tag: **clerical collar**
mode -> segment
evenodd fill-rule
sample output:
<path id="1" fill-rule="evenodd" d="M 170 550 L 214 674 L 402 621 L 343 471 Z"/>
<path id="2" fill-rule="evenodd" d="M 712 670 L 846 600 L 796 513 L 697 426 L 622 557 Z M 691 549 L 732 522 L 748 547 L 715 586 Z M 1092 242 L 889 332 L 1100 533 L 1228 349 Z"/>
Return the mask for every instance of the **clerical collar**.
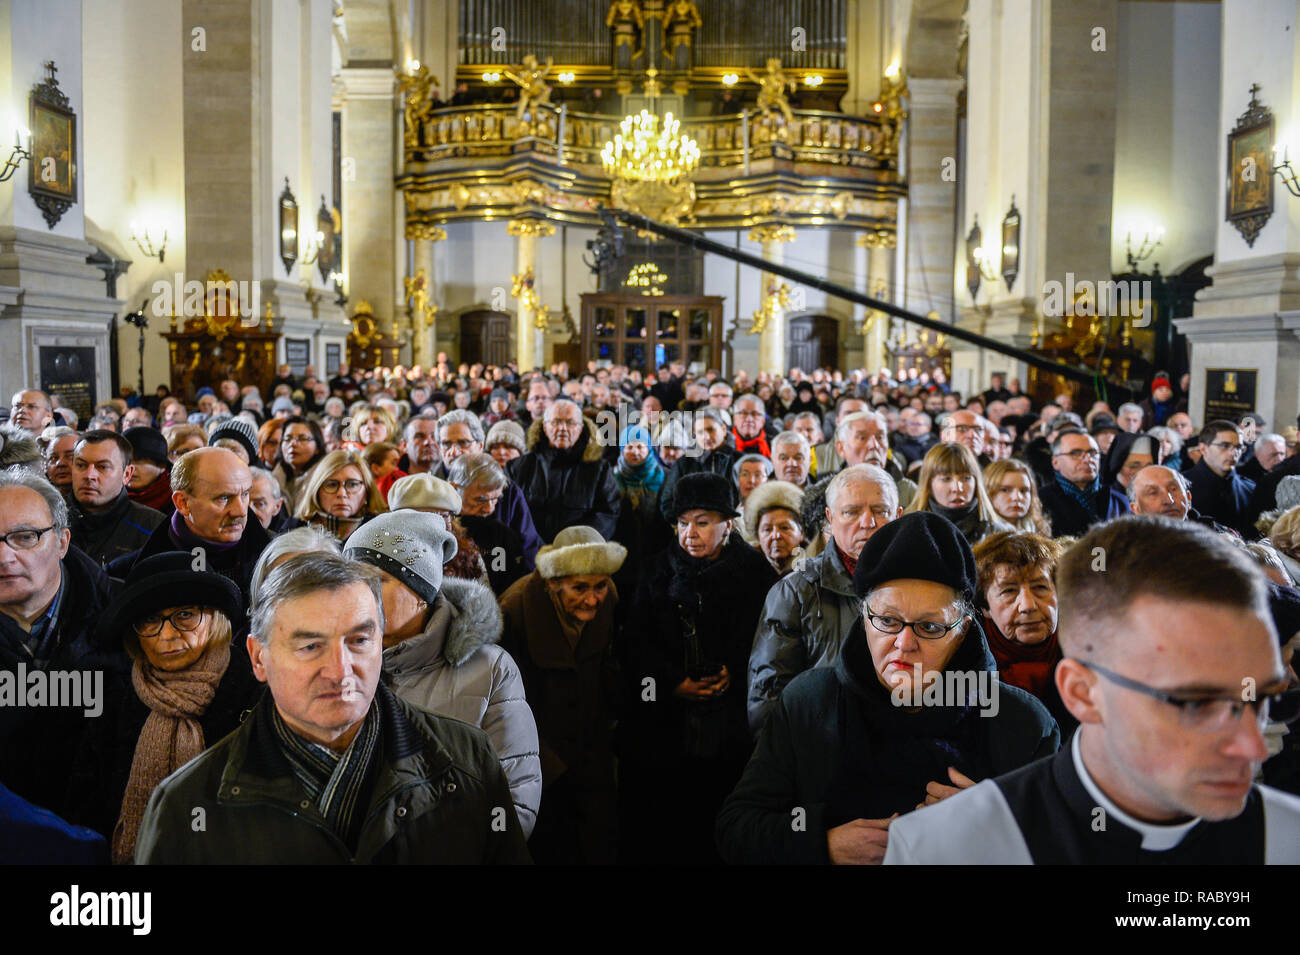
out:
<path id="1" fill-rule="evenodd" d="M 1141 836 L 1141 848 L 1146 851 L 1158 852 L 1167 851 L 1178 846 L 1188 833 L 1201 821 L 1199 817 L 1181 824 L 1160 825 L 1138 820 L 1118 807 L 1100 788 L 1091 777 L 1085 766 L 1081 755 L 1080 732 L 1074 732 L 1071 744 L 1073 763 L 1079 779 L 1093 800 L 1104 810 L 1106 817 L 1115 819 Z"/>

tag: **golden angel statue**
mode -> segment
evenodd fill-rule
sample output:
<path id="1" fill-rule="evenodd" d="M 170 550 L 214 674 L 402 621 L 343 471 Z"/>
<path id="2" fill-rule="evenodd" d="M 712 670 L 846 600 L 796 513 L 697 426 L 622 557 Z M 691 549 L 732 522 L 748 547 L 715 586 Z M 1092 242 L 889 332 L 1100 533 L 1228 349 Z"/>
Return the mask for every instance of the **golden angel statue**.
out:
<path id="1" fill-rule="evenodd" d="M 637 41 L 644 27 L 643 14 L 638 0 L 615 0 L 611 3 L 606 20 L 606 25 L 612 28 L 614 45 L 613 64 L 615 70 L 631 70 L 633 59 L 640 53 Z"/>
<path id="2" fill-rule="evenodd" d="M 906 77 L 895 70 L 887 71 L 882 79 L 880 97 L 882 130 L 883 134 L 881 152 L 886 156 L 897 156 L 903 123 L 908 118 L 908 112 L 903 106 L 903 98 L 909 95 Z"/>
<path id="3" fill-rule="evenodd" d="M 551 87 L 543 81 L 553 67 L 553 58 L 548 56 L 545 67 L 541 66 L 533 54 L 528 54 L 523 57 L 523 63 L 518 72 L 507 69 L 502 70 L 503 74 L 519 86 L 520 90 L 517 112 L 517 119 L 522 123 L 534 106 L 550 104 Z"/>
<path id="4" fill-rule="evenodd" d="M 749 66 L 744 69 L 749 79 L 761 87 L 756 100 L 758 109 L 765 114 L 779 111 L 783 116 L 788 127 L 794 124 L 794 118 L 785 91 L 787 86 L 792 93 L 797 87 L 796 80 L 782 71 L 780 58 L 768 58 L 766 70 L 763 74 L 756 74 Z"/>
<path id="5" fill-rule="evenodd" d="M 699 10 L 694 0 L 672 0 L 665 9 L 663 27 L 667 57 L 673 69 L 681 71 L 689 70 L 691 65 L 690 60 L 694 31 L 703 25 Z"/>
<path id="6" fill-rule="evenodd" d="M 399 94 L 405 94 L 404 121 L 404 142 L 406 147 L 413 148 L 419 145 L 419 133 L 422 122 L 432 108 L 436 98 L 434 91 L 440 87 L 436 77 L 430 74 L 427 66 L 421 65 L 414 73 L 397 73 L 397 79 Z"/>

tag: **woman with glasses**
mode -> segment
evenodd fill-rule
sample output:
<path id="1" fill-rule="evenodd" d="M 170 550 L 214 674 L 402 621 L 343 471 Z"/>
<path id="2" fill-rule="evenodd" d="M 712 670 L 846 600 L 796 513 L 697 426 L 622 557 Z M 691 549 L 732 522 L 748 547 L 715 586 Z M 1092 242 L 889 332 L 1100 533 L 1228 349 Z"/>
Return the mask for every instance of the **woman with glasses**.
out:
<path id="1" fill-rule="evenodd" d="M 1007 458 L 993 462 L 984 468 L 982 478 L 991 503 L 997 516 L 1020 532 L 1041 534 L 1047 536 L 1051 534 L 1050 523 L 1043 514 L 1032 468 L 1022 460 L 1014 458 Z"/>
<path id="2" fill-rule="evenodd" d="M 343 543 L 360 524 L 390 509 L 379 492 L 368 467 L 356 451 L 338 450 L 327 453 L 307 476 L 294 516 L 310 525 L 319 526 Z"/>
<path id="3" fill-rule="evenodd" d="M 273 470 L 278 462 L 281 440 L 284 427 L 283 421 L 272 418 L 261 425 L 258 432 L 258 455 L 261 465 L 268 470 Z"/>
<path id="4" fill-rule="evenodd" d="M 754 757 L 718 816 L 717 837 L 725 858 L 732 863 L 880 864 L 887 848 L 894 817 L 941 801 L 978 782 L 1018 768 L 1057 750 L 1060 740 L 1058 727 L 1042 704 L 1020 688 L 1000 682 L 973 603 L 978 583 L 976 565 L 969 543 L 951 523 L 924 511 L 903 515 L 871 535 L 855 567 L 852 589 L 863 600 L 862 612 L 845 639 L 837 665 L 809 670 L 791 682 L 761 728 Z M 792 827 L 791 818 L 802 818 L 802 827 Z"/>
<path id="5" fill-rule="evenodd" d="M 312 419 L 303 416 L 295 415 L 284 420 L 278 458 L 272 471 L 290 505 L 295 506 L 300 496 L 299 491 L 302 478 L 327 453 L 324 438 L 319 425 Z"/>
<path id="6" fill-rule="evenodd" d="M 1009 523 L 999 517 L 989 499 L 975 455 L 964 445 L 953 443 L 941 443 L 930 449 L 923 460 L 916 496 L 906 509 L 908 513 L 927 511 L 939 514 L 954 523 L 972 545 L 994 532 L 1014 529 Z"/>
<path id="7" fill-rule="evenodd" d="M 129 677 L 106 680 L 102 716 L 86 720 L 87 730 L 69 777 L 70 818 L 103 834 L 111 842 L 113 863 L 131 864 L 141 820 L 153 790 L 165 778 L 237 728 L 242 717 L 258 701 L 263 687 L 254 677 L 245 651 L 231 645 L 232 629 L 243 621 L 243 603 L 236 584 L 214 572 L 193 570 L 190 552 L 167 552 L 137 562 L 101 620 L 98 636 L 105 645 L 123 649 L 132 662 Z"/>

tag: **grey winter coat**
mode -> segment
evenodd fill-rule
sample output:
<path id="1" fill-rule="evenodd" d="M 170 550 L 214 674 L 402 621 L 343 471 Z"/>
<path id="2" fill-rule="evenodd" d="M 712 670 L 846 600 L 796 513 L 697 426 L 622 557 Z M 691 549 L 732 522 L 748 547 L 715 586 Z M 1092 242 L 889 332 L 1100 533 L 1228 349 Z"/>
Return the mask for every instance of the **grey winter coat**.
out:
<path id="1" fill-rule="evenodd" d="M 525 838 L 532 833 L 542 792 L 542 780 L 537 729 L 518 666 L 507 651 L 496 645 L 502 633 L 502 617 L 492 590 L 474 581 L 445 577 L 424 632 L 384 651 L 383 666 L 391 689 L 399 698 L 417 707 L 470 724 L 487 733 L 500 760 Z"/>
<path id="2" fill-rule="evenodd" d="M 751 732 L 758 734 L 770 708 L 775 704 L 787 684 L 804 670 L 836 665 L 843 642 L 858 617 L 861 600 L 857 597 L 836 546 L 828 544 L 825 550 L 779 580 L 769 591 L 757 629 L 749 663 L 747 712 Z"/>

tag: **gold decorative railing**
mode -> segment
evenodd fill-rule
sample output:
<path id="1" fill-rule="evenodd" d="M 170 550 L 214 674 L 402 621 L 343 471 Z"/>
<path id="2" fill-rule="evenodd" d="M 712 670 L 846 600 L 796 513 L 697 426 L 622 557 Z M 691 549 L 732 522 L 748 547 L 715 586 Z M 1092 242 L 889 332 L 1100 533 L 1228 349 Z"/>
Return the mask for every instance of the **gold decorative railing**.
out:
<path id="1" fill-rule="evenodd" d="M 725 166 L 731 171 L 745 162 L 747 133 L 749 160 L 760 160 L 778 153 L 798 163 L 815 163 L 874 169 L 889 168 L 896 157 L 888 151 L 890 141 L 880 120 L 812 110 L 794 110 L 794 123 L 788 126 L 779 116 L 750 113 L 748 123 L 741 114 L 712 117 L 695 117 L 682 120 L 683 131 L 696 139 L 702 150 L 701 170 Z M 617 133 L 622 117 L 568 112 L 561 123 L 560 110 L 549 106 L 539 107 L 535 123 L 520 122 L 511 103 L 438 108 L 421 116 L 418 143 L 407 150 L 407 163 L 424 164 L 471 157 L 508 156 L 523 150 L 559 158 L 558 142 L 562 126 L 563 160 L 566 164 L 600 167 L 600 148 Z"/>

